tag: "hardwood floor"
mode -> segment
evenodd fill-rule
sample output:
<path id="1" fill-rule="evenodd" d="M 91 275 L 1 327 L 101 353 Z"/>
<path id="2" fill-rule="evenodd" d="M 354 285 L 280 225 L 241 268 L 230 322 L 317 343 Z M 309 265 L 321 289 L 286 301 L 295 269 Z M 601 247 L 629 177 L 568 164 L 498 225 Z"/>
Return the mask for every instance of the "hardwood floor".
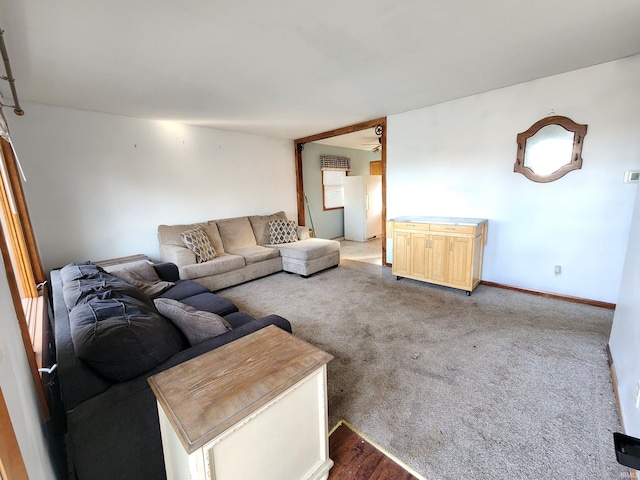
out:
<path id="1" fill-rule="evenodd" d="M 333 430 L 329 438 L 329 457 L 335 462 L 329 474 L 328 480 L 425 480 L 415 472 L 410 472 L 396 461 L 387 455 L 354 430 L 347 422 L 342 421 Z"/>

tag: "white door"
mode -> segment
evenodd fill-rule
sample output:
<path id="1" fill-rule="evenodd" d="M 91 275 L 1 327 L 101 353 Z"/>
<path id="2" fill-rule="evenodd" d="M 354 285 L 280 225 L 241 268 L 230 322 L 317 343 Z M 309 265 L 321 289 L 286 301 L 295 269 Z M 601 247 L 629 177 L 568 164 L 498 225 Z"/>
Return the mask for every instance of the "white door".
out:
<path id="1" fill-rule="evenodd" d="M 366 201 L 364 176 L 347 176 L 344 180 L 344 237 L 346 240 L 359 241 L 361 242 L 366 240 L 365 232 L 366 214 Z"/>
<path id="2" fill-rule="evenodd" d="M 365 238 L 368 239 L 381 236 L 382 234 L 382 175 L 370 175 L 365 177 L 366 183 L 366 227 Z"/>

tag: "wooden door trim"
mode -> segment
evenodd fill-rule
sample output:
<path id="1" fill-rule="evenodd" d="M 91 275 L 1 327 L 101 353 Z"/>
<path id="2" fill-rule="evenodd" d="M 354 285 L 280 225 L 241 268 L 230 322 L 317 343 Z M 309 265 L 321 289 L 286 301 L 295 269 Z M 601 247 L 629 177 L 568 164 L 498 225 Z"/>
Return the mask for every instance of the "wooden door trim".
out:
<path id="1" fill-rule="evenodd" d="M 15 480 L 28 480 L 28 474 L 26 468 L 15 433 L 2 391 L 0 386 L 0 475 L 4 478 Z"/>
<path id="2" fill-rule="evenodd" d="M 295 167 L 296 179 L 297 207 L 299 225 L 306 225 L 305 194 L 304 195 L 303 176 L 302 153 L 305 143 L 307 143 L 332 137 L 372 128 L 378 125 L 382 125 L 381 144 L 382 191 L 382 261 L 383 265 L 391 265 L 386 262 L 386 150 L 387 128 L 387 117 L 383 117 L 376 119 L 328 131 L 312 135 L 294 140 Z"/>

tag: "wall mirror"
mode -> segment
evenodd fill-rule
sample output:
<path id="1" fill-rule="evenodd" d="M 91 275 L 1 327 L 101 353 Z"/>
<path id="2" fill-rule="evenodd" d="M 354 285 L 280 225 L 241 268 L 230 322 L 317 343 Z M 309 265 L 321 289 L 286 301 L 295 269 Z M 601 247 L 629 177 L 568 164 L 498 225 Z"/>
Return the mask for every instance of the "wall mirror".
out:
<path id="1" fill-rule="evenodd" d="M 514 172 L 521 173 L 532 181 L 543 183 L 557 180 L 570 171 L 580 169 L 582 165 L 582 144 L 587 131 L 587 125 L 577 124 L 567 117 L 559 116 L 549 116 L 535 123 L 527 131 L 517 134 L 517 157 L 514 167 Z"/>

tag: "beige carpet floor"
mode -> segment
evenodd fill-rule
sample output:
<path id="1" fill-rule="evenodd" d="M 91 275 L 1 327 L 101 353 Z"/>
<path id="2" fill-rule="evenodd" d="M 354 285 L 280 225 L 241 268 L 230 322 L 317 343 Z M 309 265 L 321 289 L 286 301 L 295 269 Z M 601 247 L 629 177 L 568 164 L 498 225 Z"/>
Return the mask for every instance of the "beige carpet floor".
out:
<path id="1" fill-rule="evenodd" d="M 218 292 L 255 317 L 275 313 L 292 321 L 294 334 L 335 355 L 328 369 L 329 426 L 342 418 L 430 480 L 459 479 L 626 479 L 628 471 L 616 462 L 611 432 L 620 430 L 605 349 L 614 313 L 610 310 L 481 285 L 468 298 L 464 292 L 405 279 L 397 281 L 388 268 L 344 259 L 340 266 L 305 279 L 284 272 Z"/>

